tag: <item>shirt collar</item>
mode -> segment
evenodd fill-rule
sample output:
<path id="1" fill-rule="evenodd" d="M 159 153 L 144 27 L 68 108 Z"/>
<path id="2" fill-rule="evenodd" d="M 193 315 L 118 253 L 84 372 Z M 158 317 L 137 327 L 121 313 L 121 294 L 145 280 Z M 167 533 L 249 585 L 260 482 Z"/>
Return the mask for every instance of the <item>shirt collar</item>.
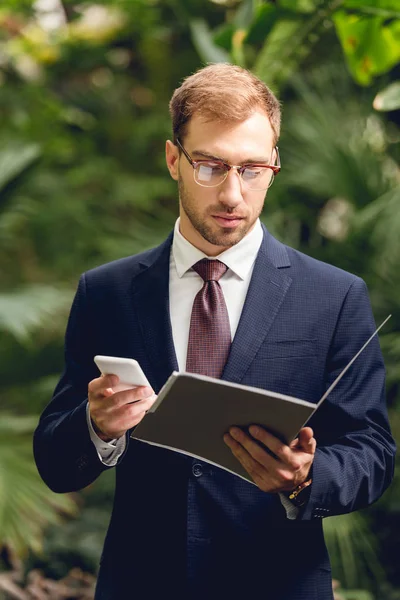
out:
<path id="1" fill-rule="evenodd" d="M 237 244 L 229 248 L 216 257 L 209 257 L 190 243 L 190 242 L 183 237 L 179 230 L 180 219 L 178 218 L 175 224 L 174 235 L 172 247 L 172 251 L 178 277 L 181 278 L 195 263 L 204 258 L 215 259 L 220 260 L 239 277 L 243 280 L 247 277 L 253 265 L 263 239 L 263 233 L 260 221 L 258 219 L 253 229 Z"/>

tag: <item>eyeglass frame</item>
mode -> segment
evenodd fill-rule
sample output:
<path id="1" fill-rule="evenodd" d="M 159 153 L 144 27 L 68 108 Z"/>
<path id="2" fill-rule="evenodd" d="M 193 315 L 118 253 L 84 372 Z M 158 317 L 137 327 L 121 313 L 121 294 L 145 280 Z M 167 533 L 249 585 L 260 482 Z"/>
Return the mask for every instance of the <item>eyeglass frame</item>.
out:
<path id="1" fill-rule="evenodd" d="M 281 164 L 278 146 L 275 146 L 276 154 L 276 159 L 277 165 L 269 165 L 258 163 L 247 163 L 243 165 L 231 165 L 219 159 L 211 159 L 193 160 L 189 154 L 185 149 L 178 138 L 176 138 L 177 145 L 181 150 L 190 164 L 193 168 L 194 181 L 202 187 L 209 188 L 217 187 L 225 182 L 231 169 L 236 169 L 241 181 L 246 185 L 246 181 L 243 179 L 242 174 L 247 167 L 258 167 L 271 169 L 273 173 L 273 177 L 268 187 L 260 189 L 250 189 L 250 191 L 266 191 L 272 185 L 275 175 L 279 173 L 281 169 Z M 226 173 L 224 179 L 222 179 L 220 183 L 212 186 L 207 186 L 202 184 L 197 181 L 195 175 L 198 164 L 204 163 L 208 163 L 213 162 L 219 163 L 226 168 Z"/>

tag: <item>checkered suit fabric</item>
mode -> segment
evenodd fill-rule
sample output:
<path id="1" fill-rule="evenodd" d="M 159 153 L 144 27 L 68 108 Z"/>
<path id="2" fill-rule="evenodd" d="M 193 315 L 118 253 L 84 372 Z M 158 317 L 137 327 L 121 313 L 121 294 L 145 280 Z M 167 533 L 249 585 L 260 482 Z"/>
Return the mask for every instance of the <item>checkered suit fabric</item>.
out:
<path id="1" fill-rule="evenodd" d="M 223 293 L 218 280 L 227 272 L 227 266 L 219 260 L 202 259 L 192 267 L 204 280 L 203 286 L 194 299 L 191 317 L 186 367 L 187 371 L 217 378 L 221 377 L 230 350 L 231 340 L 229 317 Z"/>

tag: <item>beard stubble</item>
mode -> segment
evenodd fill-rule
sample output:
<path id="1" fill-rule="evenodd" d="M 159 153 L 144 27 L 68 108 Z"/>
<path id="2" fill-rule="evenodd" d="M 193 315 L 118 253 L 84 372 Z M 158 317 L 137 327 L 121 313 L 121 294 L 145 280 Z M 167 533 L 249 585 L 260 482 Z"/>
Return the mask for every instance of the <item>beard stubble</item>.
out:
<path id="1" fill-rule="evenodd" d="M 222 204 L 218 204 L 208 207 L 206 214 L 200 214 L 196 207 L 196 201 L 192 195 L 187 190 L 181 177 L 179 176 L 178 183 L 180 203 L 182 208 L 194 229 L 209 243 L 219 247 L 229 248 L 240 242 L 253 226 L 261 212 L 262 206 L 251 221 L 245 217 L 239 226 L 233 231 L 229 228 L 225 229 L 221 228 L 217 231 L 210 225 L 206 221 L 206 217 L 214 214 L 223 213 L 228 214 L 232 213 L 236 210 Z"/>

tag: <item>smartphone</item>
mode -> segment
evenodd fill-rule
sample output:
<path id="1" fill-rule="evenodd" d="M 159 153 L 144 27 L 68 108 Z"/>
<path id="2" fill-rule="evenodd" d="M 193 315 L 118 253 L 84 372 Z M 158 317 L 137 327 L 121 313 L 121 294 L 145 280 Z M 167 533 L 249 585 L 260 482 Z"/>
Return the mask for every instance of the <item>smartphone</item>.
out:
<path id="1" fill-rule="evenodd" d="M 94 358 L 95 363 L 103 375 L 113 374 L 119 376 L 119 384 L 113 388 L 117 392 L 127 390 L 139 386 L 146 386 L 151 387 L 138 362 L 134 359 L 109 356 L 96 355 Z"/>

